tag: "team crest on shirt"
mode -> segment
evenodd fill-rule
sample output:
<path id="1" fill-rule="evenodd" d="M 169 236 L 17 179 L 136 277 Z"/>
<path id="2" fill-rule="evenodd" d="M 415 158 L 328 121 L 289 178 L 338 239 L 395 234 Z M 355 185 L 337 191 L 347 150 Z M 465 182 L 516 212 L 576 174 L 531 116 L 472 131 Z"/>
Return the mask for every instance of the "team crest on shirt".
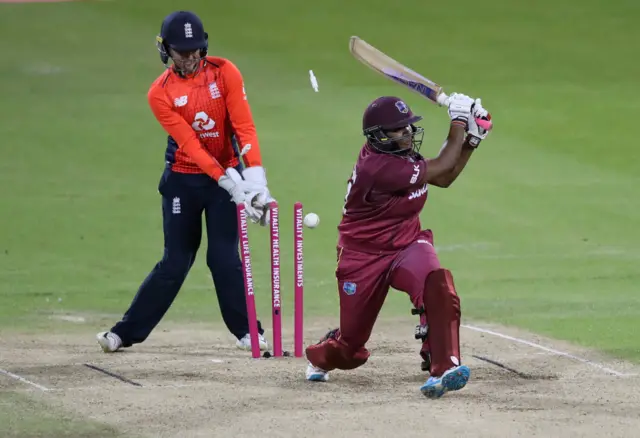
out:
<path id="1" fill-rule="evenodd" d="M 350 282 L 345 282 L 343 285 L 343 291 L 348 295 L 354 295 L 356 292 L 356 287 L 357 289 L 356 283 Z"/>
<path id="2" fill-rule="evenodd" d="M 221 94 L 216 82 L 215 81 L 209 84 L 209 91 L 212 99 L 217 99 L 221 97 Z"/>

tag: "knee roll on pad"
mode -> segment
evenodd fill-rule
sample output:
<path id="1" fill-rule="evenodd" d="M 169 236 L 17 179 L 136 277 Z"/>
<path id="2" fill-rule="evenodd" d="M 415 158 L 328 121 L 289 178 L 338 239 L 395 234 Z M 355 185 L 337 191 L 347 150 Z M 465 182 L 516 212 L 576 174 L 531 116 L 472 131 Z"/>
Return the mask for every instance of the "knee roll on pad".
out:
<path id="1" fill-rule="evenodd" d="M 335 328 L 337 329 L 332 329 L 327 332 L 320 340 L 319 343 L 321 343 L 328 340 L 329 339 L 337 339 L 339 335 L 339 328 Z"/>
<path id="2" fill-rule="evenodd" d="M 313 365 L 326 371 L 330 371 L 334 369 L 347 370 L 358 368 L 368 361 L 370 354 L 366 348 L 362 347 L 355 351 L 345 344 L 333 338 L 330 338 L 320 343 L 310 346 L 306 350 L 306 354 L 307 358 Z"/>

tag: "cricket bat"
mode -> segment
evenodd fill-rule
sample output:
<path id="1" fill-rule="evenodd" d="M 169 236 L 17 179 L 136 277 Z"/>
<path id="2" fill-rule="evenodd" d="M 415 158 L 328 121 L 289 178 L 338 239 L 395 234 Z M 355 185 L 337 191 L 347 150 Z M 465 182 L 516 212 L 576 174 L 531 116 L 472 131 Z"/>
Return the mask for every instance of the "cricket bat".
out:
<path id="1" fill-rule="evenodd" d="M 439 106 L 448 106 L 449 102 L 449 96 L 444 92 L 443 87 L 400 63 L 374 47 L 362 39 L 356 36 L 351 36 L 349 44 L 349 48 L 352 55 L 363 64 L 391 80 L 404 86 L 426 98 Z M 476 118 L 477 124 L 484 129 L 489 130 L 492 128 L 492 121 L 480 118 Z"/>

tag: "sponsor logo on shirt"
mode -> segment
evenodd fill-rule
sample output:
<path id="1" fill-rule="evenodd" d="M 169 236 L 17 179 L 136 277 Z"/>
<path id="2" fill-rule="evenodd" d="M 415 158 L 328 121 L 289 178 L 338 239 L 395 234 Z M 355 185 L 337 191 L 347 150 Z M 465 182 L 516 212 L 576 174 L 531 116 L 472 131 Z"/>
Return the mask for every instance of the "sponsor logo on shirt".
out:
<path id="1" fill-rule="evenodd" d="M 411 200 L 418 198 L 426 194 L 428 190 L 428 185 L 424 184 L 421 188 L 417 190 L 410 193 L 408 199 Z"/>
<path id="2" fill-rule="evenodd" d="M 414 165 L 414 172 L 412 175 L 410 182 L 410 184 L 415 184 L 418 179 L 420 172 L 420 166 L 418 165 Z"/>
<path id="3" fill-rule="evenodd" d="M 175 98 L 174 103 L 175 107 L 182 107 L 188 104 L 188 97 L 189 96 L 185 95 L 177 98 Z"/>
<path id="4" fill-rule="evenodd" d="M 203 112 L 198 112 L 195 117 L 192 127 L 198 134 L 200 139 L 207 138 L 219 138 L 219 132 L 215 131 L 212 131 L 216 125 L 215 121 L 209 117 L 207 113 Z"/>

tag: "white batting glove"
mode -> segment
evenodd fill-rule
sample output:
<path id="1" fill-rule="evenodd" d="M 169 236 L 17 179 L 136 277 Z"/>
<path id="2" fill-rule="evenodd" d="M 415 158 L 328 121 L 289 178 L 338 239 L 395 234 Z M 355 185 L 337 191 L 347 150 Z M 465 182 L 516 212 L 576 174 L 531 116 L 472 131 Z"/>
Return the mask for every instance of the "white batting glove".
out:
<path id="1" fill-rule="evenodd" d="M 466 95 L 457 93 L 453 93 L 449 98 L 448 111 L 451 121 L 459 121 L 464 123 L 465 129 L 467 128 L 473 107 L 474 101 L 472 98 Z"/>
<path id="2" fill-rule="evenodd" d="M 469 143 L 474 148 L 478 146 L 481 141 L 485 139 L 489 132 L 478 125 L 475 119 L 478 118 L 490 118 L 488 111 L 482 107 L 481 100 L 479 98 L 475 100 L 472 111 L 472 117 L 469 118 L 468 129 L 468 135 L 470 136 Z"/>
<path id="3" fill-rule="evenodd" d="M 479 118 L 484 118 L 488 117 L 489 113 L 482 105 L 481 100 L 480 98 L 476 98 L 474 102 L 473 110 L 472 110 L 474 117 Z"/>

